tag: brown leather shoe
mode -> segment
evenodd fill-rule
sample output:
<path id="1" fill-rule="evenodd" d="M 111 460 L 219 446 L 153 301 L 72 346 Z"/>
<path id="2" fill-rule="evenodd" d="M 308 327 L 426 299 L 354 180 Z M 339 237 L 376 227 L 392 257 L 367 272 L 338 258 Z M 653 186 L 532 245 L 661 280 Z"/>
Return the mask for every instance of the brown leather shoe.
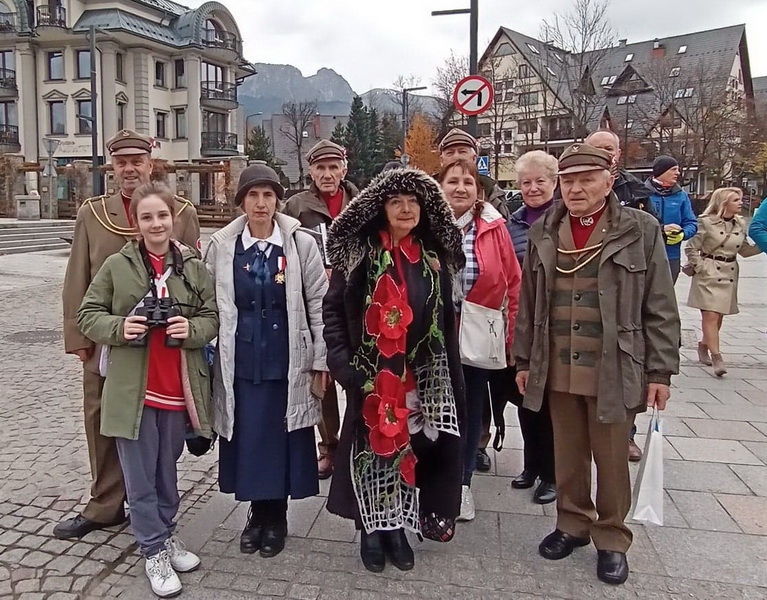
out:
<path id="1" fill-rule="evenodd" d="M 332 476 L 333 472 L 333 464 L 334 456 L 327 454 L 320 454 L 318 458 L 318 476 L 320 480 L 327 479 Z"/>
<path id="2" fill-rule="evenodd" d="M 642 457 L 642 451 L 632 438 L 629 442 L 628 460 L 631 462 L 639 462 Z"/>

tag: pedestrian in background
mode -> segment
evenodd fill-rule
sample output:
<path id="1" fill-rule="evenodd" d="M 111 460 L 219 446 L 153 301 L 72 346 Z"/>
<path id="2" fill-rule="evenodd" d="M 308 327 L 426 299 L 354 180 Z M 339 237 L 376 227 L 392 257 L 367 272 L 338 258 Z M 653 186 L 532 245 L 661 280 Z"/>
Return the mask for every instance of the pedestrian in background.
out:
<path id="1" fill-rule="evenodd" d="M 693 237 L 697 231 L 697 220 L 693 212 L 689 196 L 679 185 L 680 170 L 677 161 L 673 157 L 662 155 L 655 159 L 652 170 L 652 177 L 644 183 L 650 192 L 650 199 L 662 224 L 666 250 L 674 284 L 679 276 L 681 264 L 681 242 Z"/>
<path id="2" fill-rule="evenodd" d="M 609 153 L 586 144 L 576 144 L 566 149 L 558 163 L 562 200 L 531 227 L 524 265 L 514 349 L 518 381 L 527 408 L 539 411 L 547 394 L 553 427 L 557 489 L 557 528 L 540 542 L 539 553 L 548 560 L 560 560 L 593 540 L 598 552 L 597 577 L 607 584 L 623 584 L 630 573 L 626 554 L 632 542 L 632 531 L 623 523 L 632 504 L 626 440 L 635 414 L 651 407 L 663 410 L 670 395 L 670 376 L 678 371 L 680 323 L 671 277 L 657 219 L 644 212 L 621 206 L 612 190 Z M 597 470 L 596 503 L 591 498 L 592 458 Z"/>
<path id="3" fill-rule="evenodd" d="M 153 171 L 152 140 L 148 137 L 124 128 L 106 142 L 118 190 L 114 195 L 89 198 L 79 208 L 62 292 L 64 345 L 66 353 L 77 355 L 83 366 L 82 378 L 84 423 L 92 479 L 89 501 L 80 514 L 59 523 L 53 529 L 54 536 L 61 539 L 79 538 L 94 530 L 120 524 L 125 521 L 125 489 L 114 439 L 100 435 L 101 393 L 105 381 L 98 371 L 102 350 L 77 329 L 77 313 L 88 286 L 108 256 L 119 253 L 126 242 L 136 238 L 138 230 L 130 214 L 131 196 L 138 187 L 149 182 Z M 192 248 L 199 248 L 199 222 L 194 205 L 188 200 L 175 196 L 174 238 Z"/>
<path id="4" fill-rule="evenodd" d="M 467 521 L 475 518 L 475 510 L 471 486 L 482 429 L 482 414 L 489 402 L 489 382 L 492 370 L 501 370 L 512 363 L 511 350 L 521 275 L 520 266 L 514 255 L 514 249 L 502 215 L 484 200 L 484 194 L 475 162 L 460 159 L 443 166 L 439 176 L 439 182 L 451 207 L 461 233 L 466 265 L 457 276 L 453 288 L 454 306 L 460 322 L 467 303 L 502 312 L 506 353 L 493 369 L 479 367 L 463 358 L 463 371 L 466 384 L 467 428 L 465 447 L 460 520 Z M 464 355 L 468 349 L 462 348 Z"/>
<path id="5" fill-rule="evenodd" d="M 692 277 L 687 306 L 700 309 L 702 324 L 702 339 L 698 344 L 698 356 L 701 363 L 713 367 L 715 375 L 720 377 L 727 372 L 721 353 L 719 335 L 724 316 L 738 313 L 737 291 L 739 276 L 738 256 L 747 257 L 758 254 L 762 251 L 747 239 L 745 221 L 740 214 L 743 202 L 743 194 L 739 188 L 730 187 L 715 189 L 707 206 L 698 219 L 698 231 L 685 248 L 687 260 L 684 272 Z"/>
<path id="6" fill-rule="evenodd" d="M 360 557 L 367 570 L 380 573 L 388 560 L 400 570 L 413 569 L 415 557 L 405 535 L 406 529 L 437 541 L 448 542 L 455 534 L 455 520 L 460 510 L 464 412 L 464 393 L 452 296 L 452 277 L 464 265 L 460 234 L 437 183 L 422 171 L 403 169 L 380 174 L 347 208 L 331 227 L 327 250 L 333 271 L 323 306 L 324 331 L 331 374 L 346 391 L 347 403 L 336 465 L 327 505 L 328 511 L 352 520 L 361 531 Z"/>
<path id="7" fill-rule="evenodd" d="M 220 435 L 219 485 L 222 492 L 234 494 L 236 500 L 251 503 L 246 524 L 240 538 L 240 551 L 247 554 L 258 552 L 267 559 L 282 552 L 287 534 L 287 498 L 298 499 L 316 495 L 319 491 L 313 427 L 320 421 L 320 398 L 327 383 L 321 304 L 327 288 L 327 278 L 318 247 L 311 234 L 299 231 L 300 222 L 276 211 L 284 192 L 276 172 L 264 164 L 255 164 L 242 171 L 234 201 L 246 213 L 213 235 L 204 258 L 214 279 L 221 320 L 215 360 L 213 392 L 214 428 Z"/>
<path id="8" fill-rule="evenodd" d="M 316 232 L 325 266 L 330 267 L 326 254 L 327 234 L 331 224 L 359 192 L 353 184 L 345 179 L 348 169 L 345 148 L 327 139 L 322 139 L 307 152 L 306 157 L 312 182 L 309 189 L 293 196 L 286 202 L 282 211 L 287 215 L 299 220 L 301 225 Z M 320 479 L 328 479 L 333 473 L 340 423 L 340 416 L 336 385 L 331 382 L 326 388 L 322 399 L 321 420 L 318 426 L 320 437 L 318 445 L 318 471 Z"/>
<path id="9" fill-rule="evenodd" d="M 89 287 L 78 314 L 78 324 L 83 334 L 96 343 L 109 347 L 108 357 L 101 358 L 106 377 L 102 394 L 101 435 L 115 439 L 126 488 L 133 532 L 145 560 L 145 571 L 154 593 L 160 597 L 173 596 L 182 590 L 177 573 L 191 572 L 199 566 L 201 560 L 186 549 L 174 532 L 180 499 L 177 486 L 177 461 L 183 451 L 188 422 L 196 434 L 210 439 L 210 385 L 208 369 L 202 349 L 216 335 L 218 320 L 213 287 L 204 265 L 191 249 L 171 240 L 176 216 L 176 204 L 172 193 L 164 185 L 152 183 L 136 189 L 131 202 L 130 214 L 139 231 L 139 241 L 128 242 L 119 253 L 108 257 Z M 151 311 L 152 303 L 161 307 L 164 300 L 171 312 Z M 163 324 L 150 325 L 149 316 Z"/>
<path id="10" fill-rule="evenodd" d="M 540 149 L 523 154 L 516 162 L 515 168 L 524 204 L 512 214 L 506 226 L 511 238 L 516 256 L 521 267 L 526 253 L 530 227 L 553 206 L 557 178 L 558 160 Z M 523 454 L 524 460 L 522 472 L 512 480 L 511 486 L 516 489 L 527 489 L 539 482 L 533 494 L 533 500 L 541 505 L 556 501 L 556 483 L 554 461 L 553 433 L 547 398 L 545 394 L 540 411 L 533 411 L 519 404 L 517 413 L 524 444 Z"/>

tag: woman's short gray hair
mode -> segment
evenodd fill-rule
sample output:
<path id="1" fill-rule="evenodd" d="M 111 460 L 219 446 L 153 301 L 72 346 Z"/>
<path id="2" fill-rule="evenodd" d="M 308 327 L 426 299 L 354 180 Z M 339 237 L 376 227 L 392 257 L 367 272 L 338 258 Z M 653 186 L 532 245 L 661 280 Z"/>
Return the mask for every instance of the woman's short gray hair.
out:
<path id="1" fill-rule="evenodd" d="M 521 174 L 531 169 L 538 168 L 544 171 L 547 177 L 551 179 L 556 179 L 558 168 L 558 160 L 553 156 L 548 154 L 542 150 L 533 150 L 522 155 L 518 158 L 515 164 L 515 169 L 517 174 Z"/>

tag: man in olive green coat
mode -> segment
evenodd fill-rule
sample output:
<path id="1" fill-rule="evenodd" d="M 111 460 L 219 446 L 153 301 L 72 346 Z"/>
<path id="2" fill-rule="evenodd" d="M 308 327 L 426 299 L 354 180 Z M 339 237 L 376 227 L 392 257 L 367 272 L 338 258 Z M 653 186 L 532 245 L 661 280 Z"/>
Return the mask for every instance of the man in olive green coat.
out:
<path id="1" fill-rule="evenodd" d="M 593 540 L 598 551 L 597 576 L 606 583 L 623 584 L 628 576 L 627 552 L 633 535 L 624 522 L 631 504 L 627 438 L 635 414 L 651 407 L 663 410 L 670 395 L 670 377 L 679 370 L 680 321 L 659 221 L 647 213 L 622 207 L 612 190 L 611 157 L 606 151 L 584 144 L 575 144 L 564 152 L 558 165 L 563 199 L 530 228 L 514 341 L 517 379 L 526 409 L 540 410 L 545 392 L 549 401 L 554 436 L 555 470 L 558 489 L 556 530 L 541 541 L 539 552 L 545 559 L 558 560 Z M 596 507 L 591 499 L 591 468 L 592 456 L 597 469 Z"/>
<path id="2" fill-rule="evenodd" d="M 100 435 L 101 394 L 104 380 L 99 374 L 99 358 L 94 351 L 94 344 L 80 332 L 77 323 L 77 312 L 90 283 L 106 259 L 121 250 L 127 241 L 135 238 L 137 230 L 130 221 L 128 208 L 133 191 L 141 185 L 150 181 L 152 171 L 151 142 L 149 138 L 129 130 L 122 130 L 106 144 L 114 171 L 115 179 L 120 191 L 112 196 L 101 196 L 87 199 L 78 210 L 72 246 L 65 276 L 62 299 L 64 318 L 63 324 L 65 352 L 76 355 L 83 364 L 83 386 L 85 430 L 92 477 L 91 498 L 82 513 L 61 522 L 54 529 L 54 535 L 61 539 L 79 538 L 94 530 L 122 523 L 125 519 L 124 506 L 125 490 L 114 440 Z M 174 238 L 199 251 L 199 223 L 195 208 L 189 201 L 176 197 L 177 218 L 174 229 Z"/>

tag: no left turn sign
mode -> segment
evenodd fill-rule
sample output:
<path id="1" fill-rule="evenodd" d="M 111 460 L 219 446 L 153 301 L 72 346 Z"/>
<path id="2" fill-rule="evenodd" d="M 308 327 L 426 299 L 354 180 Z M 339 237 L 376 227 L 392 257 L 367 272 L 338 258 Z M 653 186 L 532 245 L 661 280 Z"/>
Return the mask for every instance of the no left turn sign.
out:
<path id="1" fill-rule="evenodd" d="M 471 116 L 480 114 L 488 109 L 492 104 L 494 96 L 493 87 L 487 79 L 477 75 L 471 75 L 461 80 L 456 86 L 453 95 L 453 99 L 454 105 L 458 111 L 465 115 Z"/>

